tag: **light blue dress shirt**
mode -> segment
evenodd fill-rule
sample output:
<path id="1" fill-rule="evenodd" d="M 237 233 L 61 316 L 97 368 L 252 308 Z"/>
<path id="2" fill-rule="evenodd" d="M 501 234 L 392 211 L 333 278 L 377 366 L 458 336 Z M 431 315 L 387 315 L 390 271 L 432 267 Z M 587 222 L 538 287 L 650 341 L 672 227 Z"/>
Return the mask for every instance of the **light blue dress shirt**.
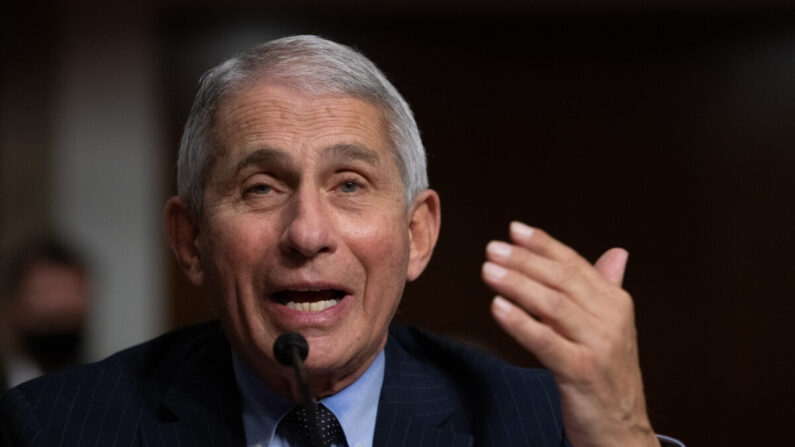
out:
<path id="1" fill-rule="evenodd" d="M 238 356 L 233 353 L 233 367 L 237 385 L 241 398 L 244 433 L 248 447 L 289 447 L 287 441 L 275 432 L 281 419 L 297 404 L 267 387 L 259 378 Z M 384 352 L 381 351 L 366 372 L 350 385 L 332 396 L 320 400 L 338 419 L 345 435 L 348 447 L 372 447 L 379 399 L 384 377 Z M 335 444 L 331 447 L 346 447 L 345 444 Z"/>

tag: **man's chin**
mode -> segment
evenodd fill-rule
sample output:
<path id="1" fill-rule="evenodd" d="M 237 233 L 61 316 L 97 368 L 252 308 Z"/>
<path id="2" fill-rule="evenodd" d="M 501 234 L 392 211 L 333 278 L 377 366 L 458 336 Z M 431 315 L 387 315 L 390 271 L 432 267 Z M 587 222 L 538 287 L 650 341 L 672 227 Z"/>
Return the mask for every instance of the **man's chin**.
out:
<path id="1" fill-rule="evenodd" d="M 317 397 L 323 397 L 337 393 L 355 381 L 369 367 L 369 363 L 358 361 L 341 362 L 325 358 L 307 360 L 305 367 L 309 384 L 313 395 Z"/>
<path id="2" fill-rule="evenodd" d="M 332 333 L 323 336 L 307 337 L 310 347 L 308 356 L 305 362 L 305 367 L 309 376 L 326 376 L 339 380 L 346 381 L 347 376 L 357 377 L 367 370 L 383 347 L 386 337 L 385 335 L 382 342 L 364 346 L 356 346 L 355 341 L 343 336 L 336 336 Z"/>
<path id="3" fill-rule="evenodd" d="M 350 353 L 344 352 L 340 349 L 344 342 L 332 334 L 317 336 L 308 336 L 307 341 L 309 345 L 309 352 L 304 364 L 308 374 L 330 374 L 336 371 L 342 372 L 347 369 L 350 369 L 355 362 L 351 357 Z"/>

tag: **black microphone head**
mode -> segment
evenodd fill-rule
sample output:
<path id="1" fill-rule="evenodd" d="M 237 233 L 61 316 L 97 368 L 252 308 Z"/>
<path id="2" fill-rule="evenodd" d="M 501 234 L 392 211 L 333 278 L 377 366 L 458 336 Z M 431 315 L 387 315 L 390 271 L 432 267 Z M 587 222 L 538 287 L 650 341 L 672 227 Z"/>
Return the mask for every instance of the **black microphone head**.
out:
<path id="1" fill-rule="evenodd" d="M 293 348 L 297 349 L 298 354 L 302 361 L 306 359 L 309 349 L 308 344 L 304 337 L 297 333 L 293 332 L 287 332 L 280 335 L 275 341 L 273 349 L 275 357 L 279 363 L 286 366 L 290 366 L 292 363 L 292 356 L 291 352 Z"/>

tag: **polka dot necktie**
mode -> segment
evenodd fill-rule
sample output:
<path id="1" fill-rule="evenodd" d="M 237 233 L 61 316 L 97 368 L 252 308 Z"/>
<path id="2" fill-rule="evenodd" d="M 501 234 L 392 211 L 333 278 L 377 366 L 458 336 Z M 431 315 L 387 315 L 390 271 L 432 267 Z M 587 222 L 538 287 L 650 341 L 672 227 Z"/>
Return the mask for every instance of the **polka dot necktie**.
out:
<path id="1" fill-rule="evenodd" d="M 345 445 L 343 432 L 338 420 L 332 412 L 322 404 L 315 404 L 312 408 L 314 409 L 321 436 L 323 447 L 330 446 L 334 441 Z M 310 419 L 307 410 L 303 405 L 299 405 L 289 412 L 283 419 L 281 423 L 300 436 L 306 442 L 305 446 L 312 446 L 312 428 L 310 425 Z"/>

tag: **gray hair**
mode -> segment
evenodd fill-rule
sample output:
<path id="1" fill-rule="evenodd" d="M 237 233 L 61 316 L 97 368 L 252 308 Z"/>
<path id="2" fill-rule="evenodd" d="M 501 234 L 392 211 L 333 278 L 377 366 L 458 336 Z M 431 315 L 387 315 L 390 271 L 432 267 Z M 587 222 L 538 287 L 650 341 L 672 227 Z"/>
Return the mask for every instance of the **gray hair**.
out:
<path id="1" fill-rule="evenodd" d="M 411 203 L 416 194 L 428 188 L 425 152 L 411 108 L 381 71 L 366 57 L 352 48 L 315 36 L 303 35 L 283 38 L 264 43 L 246 52 L 239 54 L 208 71 L 203 75 L 181 139 L 177 168 L 178 193 L 197 214 L 201 215 L 206 177 L 213 161 L 214 117 L 221 101 L 226 95 L 258 81 L 268 80 L 314 95 L 337 95 L 353 97 L 374 104 L 382 110 L 387 124 L 387 137 L 392 147 L 404 186 L 407 206 Z"/>

